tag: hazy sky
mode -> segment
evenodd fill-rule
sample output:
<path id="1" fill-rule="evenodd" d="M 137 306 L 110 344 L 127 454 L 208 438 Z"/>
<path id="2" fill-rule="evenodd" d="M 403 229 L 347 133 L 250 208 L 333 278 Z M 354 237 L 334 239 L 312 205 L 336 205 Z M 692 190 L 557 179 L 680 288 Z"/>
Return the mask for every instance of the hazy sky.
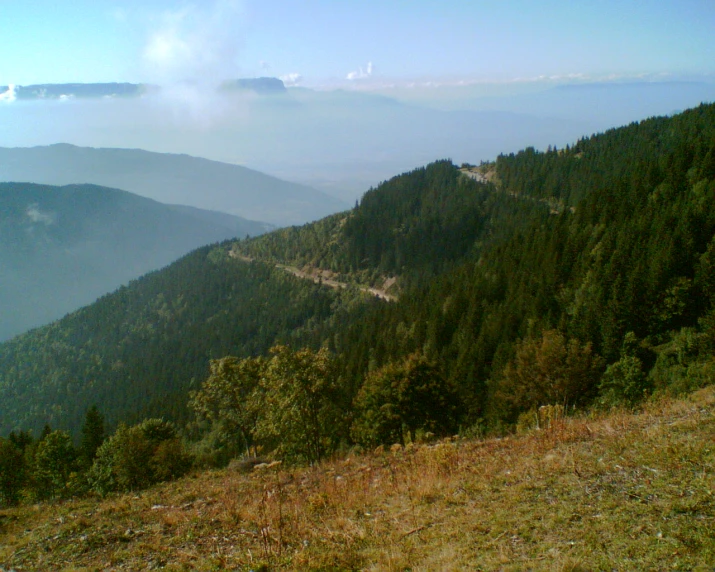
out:
<path id="1" fill-rule="evenodd" d="M 219 81 L 226 78 L 265 75 L 278 76 L 307 86 L 384 84 L 396 81 L 504 81 L 545 76 L 597 78 L 665 74 L 715 77 L 715 2 L 709 0 L 580 0 L 566 1 L 424 0 L 203 0 L 197 3 L 162 0 L 124 0 L 120 2 L 97 0 L 0 0 L 0 84 L 122 81 L 169 82 L 183 80 Z"/>

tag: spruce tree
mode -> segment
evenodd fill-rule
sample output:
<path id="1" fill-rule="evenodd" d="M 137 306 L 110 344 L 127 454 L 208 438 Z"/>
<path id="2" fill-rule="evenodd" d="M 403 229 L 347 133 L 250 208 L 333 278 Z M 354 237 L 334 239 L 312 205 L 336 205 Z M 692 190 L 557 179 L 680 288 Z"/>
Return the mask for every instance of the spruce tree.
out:
<path id="1" fill-rule="evenodd" d="M 96 405 L 94 405 L 88 409 L 85 417 L 85 421 L 82 427 L 82 437 L 80 449 L 82 460 L 85 466 L 89 467 L 96 456 L 96 452 L 105 439 L 104 417 L 99 411 Z"/>

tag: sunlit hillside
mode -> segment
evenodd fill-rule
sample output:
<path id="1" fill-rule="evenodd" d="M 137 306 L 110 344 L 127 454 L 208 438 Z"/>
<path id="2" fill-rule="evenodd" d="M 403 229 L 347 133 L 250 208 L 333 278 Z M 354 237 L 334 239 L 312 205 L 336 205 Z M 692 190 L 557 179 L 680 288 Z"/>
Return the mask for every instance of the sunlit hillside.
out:
<path id="1" fill-rule="evenodd" d="M 525 427 L 520 435 L 483 440 L 466 438 L 393 447 L 365 454 L 346 452 L 312 467 L 290 468 L 274 463 L 258 465 L 236 462 L 226 469 L 197 473 L 143 492 L 28 506 L 0 511 L 0 568 L 22 570 L 344 570 L 711 570 L 715 562 L 715 389 L 708 387 L 680 400 L 665 398 L 651 401 L 636 413 L 621 411 L 541 420 L 541 429 Z"/>

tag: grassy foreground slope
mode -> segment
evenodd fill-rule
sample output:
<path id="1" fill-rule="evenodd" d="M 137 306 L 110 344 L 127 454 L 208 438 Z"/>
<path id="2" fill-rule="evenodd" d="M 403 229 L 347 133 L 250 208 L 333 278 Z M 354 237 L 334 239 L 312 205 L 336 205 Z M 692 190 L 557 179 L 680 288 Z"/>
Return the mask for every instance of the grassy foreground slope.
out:
<path id="1" fill-rule="evenodd" d="M 279 465 L 243 473 L 234 468 L 197 474 L 141 493 L 0 511 L 0 566 L 19 569 L 87 570 L 144 569 L 159 567 L 169 570 L 263 569 L 490 570 L 637 570 L 656 569 L 711 570 L 715 560 L 715 388 L 708 387 L 680 400 L 664 398 L 647 403 L 640 413 L 617 412 L 563 420 L 539 431 L 503 439 L 450 441 L 337 459 L 311 468 L 284 470 Z"/>

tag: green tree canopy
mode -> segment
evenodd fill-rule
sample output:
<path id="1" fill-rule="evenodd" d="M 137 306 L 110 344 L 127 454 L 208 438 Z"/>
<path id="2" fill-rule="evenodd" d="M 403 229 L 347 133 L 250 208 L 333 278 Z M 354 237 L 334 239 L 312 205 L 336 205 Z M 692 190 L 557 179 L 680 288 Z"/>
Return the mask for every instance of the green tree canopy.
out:
<path id="1" fill-rule="evenodd" d="M 577 339 L 568 339 L 558 330 L 546 330 L 538 337 L 526 338 L 517 344 L 515 357 L 507 363 L 500 375 L 495 378 L 497 400 L 512 411 L 524 411 L 544 405 L 578 405 L 586 402 L 594 395 L 603 367 L 603 360 L 593 352 L 590 343 L 583 344 Z"/>
<path id="2" fill-rule="evenodd" d="M 295 351 L 286 346 L 276 346 L 270 350 L 272 355 L 252 400 L 257 416 L 255 432 L 256 438 L 274 447 L 277 453 L 290 459 L 314 462 L 323 457 L 337 446 L 346 426 L 346 418 L 339 405 L 340 400 L 335 366 L 327 350 L 323 349 L 316 352 L 307 348 Z"/>
<path id="3" fill-rule="evenodd" d="M 44 499 L 56 498 L 65 494 L 69 480 L 76 458 L 76 453 L 69 434 L 64 431 L 56 430 L 49 433 L 37 443 L 34 455 L 32 471 L 32 476 L 37 496 Z"/>
<path id="4" fill-rule="evenodd" d="M 405 433 L 413 440 L 418 430 L 428 431 L 438 435 L 445 435 L 456 430 L 461 404 L 454 388 L 446 379 L 437 365 L 420 353 L 409 355 L 403 362 L 390 363 L 368 375 L 355 401 L 357 416 L 351 432 L 354 439 L 360 443 L 371 446 L 382 443 L 404 443 Z"/>
<path id="5" fill-rule="evenodd" d="M 250 404 L 251 395 L 258 385 L 267 367 L 267 360 L 261 357 L 241 359 L 231 356 L 210 361 L 210 375 L 203 383 L 200 390 L 191 393 L 189 405 L 199 419 L 207 420 L 219 426 L 222 431 L 241 440 L 242 444 L 247 450 L 252 444 L 258 410 Z"/>
<path id="6" fill-rule="evenodd" d="M 94 405 L 88 409 L 85 417 L 85 421 L 82 427 L 82 437 L 80 451 L 82 461 L 86 467 L 90 467 L 96 455 L 96 452 L 105 439 L 104 417 L 99 411 L 96 405 Z"/>
<path id="7" fill-rule="evenodd" d="M 190 469 L 191 463 L 189 456 L 185 453 L 172 424 L 160 419 L 150 419 L 131 427 L 121 424 L 115 434 L 104 442 L 97 451 L 97 455 L 87 477 L 93 489 L 100 494 L 116 491 L 139 490 L 157 482 L 180 476 Z"/>
<path id="8" fill-rule="evenodd" d="M 0 503 L 7 505 L 15 505 L 19 499 L 19 493 L 25 481 L 25 465 L 22 450 L 17 447 L 12 441 L 0 437 Z"/>

